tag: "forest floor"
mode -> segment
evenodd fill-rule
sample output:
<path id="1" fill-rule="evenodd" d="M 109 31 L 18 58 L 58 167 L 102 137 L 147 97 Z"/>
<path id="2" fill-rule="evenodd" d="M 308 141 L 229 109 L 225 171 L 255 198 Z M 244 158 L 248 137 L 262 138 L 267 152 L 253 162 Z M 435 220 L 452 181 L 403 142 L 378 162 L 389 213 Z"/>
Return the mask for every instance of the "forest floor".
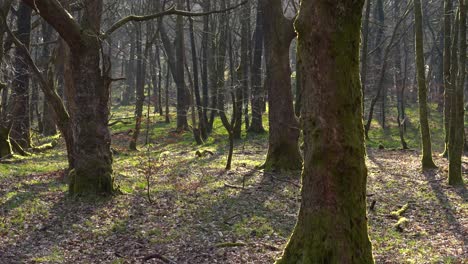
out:
<path id="1" fill-rule="evenodd" d="M 150 127 L 149 144 L 141 147 L 139 152 L 127 151 L 128 137 L 125 132 L 133 125 L 120 124 L 113 126 L 113 138 L 115 182 L 123 193 L 110 198 L 79 199 L 68 197 L 63 168 L 67 167 L 62 145 L 48 152 L 15 159 L 0 166 L 0 263 L 141 263 L 144 257 L 152 258 L 145 263 L 273 263 L 280 255 L 294 226 L 300 198 L 300 173 L 267 173 L 257 169 L 264 159 L 267 151 L 267 135 L 247 136 L 245 140 L 237 141 L 232 171 L 225 171 L 226 133 L 217 122 L 213 135 L 203 147 L 196 146 L 190 133 L 177 134 L 171 125 L 165 124 L 159 116 Z M 414 150 L 405 151 L 394 149 L 379 150 L 369 147 L 367 161 L 369 171 L 368 184 L 368 206 L 369 232 L 373 247 L 376 263 L 468 263 L 468 211 L 466 190 L 447 186 L 447 160 L 434 156 L 439 169 L 421 173 L 418 152 Z M 194 155 L 197 150 L 208 150 L 214 153 L 200 158 Z M 406 205 L 408 209 L 399 216 L 391 216 L 393 212 Z M 468 181 L 468 158 L 464 158 L 465 183 Z M 149 179 L 151 202 L 147 198 L 148 178 L 144 175 L 152 175 Z M 406 221 L 398 228 L 394 226 L 403 216 Z"/>

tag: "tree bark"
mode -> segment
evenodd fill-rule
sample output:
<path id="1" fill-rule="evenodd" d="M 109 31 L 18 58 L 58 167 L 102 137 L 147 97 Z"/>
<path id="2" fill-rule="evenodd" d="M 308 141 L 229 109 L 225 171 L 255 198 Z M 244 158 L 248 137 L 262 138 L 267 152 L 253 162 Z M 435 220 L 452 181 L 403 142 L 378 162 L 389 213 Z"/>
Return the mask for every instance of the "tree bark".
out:
<path id="1" fill-rule="evenodd" d="M 29 81 L 30 77 L 27 64 L 26 63 L 26 55 L 23 50 L 17 48 L 15 51 L 15 74 L 12 85 L 12 108 L 11 113 L 12 119 L 11 138 L 17 142 L 22 148 L 31 148 L 30 122 L 29 109 L 30 109 L 29 100 Z M 18 9 L 17 30 L 17 38 L 29 49 L 30 44 L 31 24 L 31 20 L 32 8 L 21 2 Z"/>
<path id="2" fill-rule="evenodd" d="M 371 4 L 371 0 L 366 0 L 365 3 L 366 8 L 365 9 L 365 15 L 362 27 L 362 41 L 361 64 L 361 78 L 363 98 L 365 98 L 367 81 L 368 59 L 369 34 L 370 14 Z M 365 105 L 363 101 L 363 114 L 365 111 Z"/>
<path id="3" fill-rule="evenodd" d="M 193 90 L 195 97 L 196 109 L 198 116 L 199 124 L 198 128 L 193 128 L 199 131 L 195 133 L 198 133 L 203 141 L 207 139 L 206 120 L 203 114 L 203 105 L 200 93 L 199 77 L 198 58 L 196 48 L 196 44 L 194 30 L 194 23 L 192 18 L 189 18 L 189 24 L 190 38 L 191 48 L 192 60 L 194 91 Z M 191 9 L 189 0 L 185 0 L 187 1 L 187 7 L 190 12 L 190 8 Z"/>
<path id="4" fill-rule="evenodd" d="M 141 24 L 136 24 L 136 36 L 137 43 L 136 52 L 137 58 L 136 62 L 137 66 L 136 77 L 136 97 L 135 120 L 135 128 L 130 142 L 129 149 L 135 151 L 137 150 L 137 145 L 139 134 L 140 134 L 143 115 L 143 109 L 145 97 L 144 88 L 145 84 L 146 70 L 146 60 L 144 55 L 143 57 L 143 47 L 142 29 Z M 145 47 L 145 56 L 148 49 L 148 38 Z"/>
<path id="5" fill-rule="evenodd" d="M 303 90 L 303 106 L 301 114 L 305 146 L 304 151 L 304 169 L 302 174 L 301 205 L 296 226 L 281 259 L 276 263 L 352 263 L 359 264 L 374 263 L 371 246 L 367 230 L 366 203 L 366 183 L 367 175 L 362 118 L 362 97 L 359 70 L 359 49 L 361 18 L 363 0 L 354 1 L 338 0 L 320 0 L 318 1 L 302 1 L 299 16 L 296 21 L 296 29 L 298 33 L 298 48 L 300 64 L 303 74 L 301 79 Z"/>
<path id="6" fill-rule="evenodd" d="M 442 156 L 448 157 L 448 143 L 450 131 L 449 130 L 450 108 L 450 101 L 449 94 L 451 82 L 451 52 L 452 45 L 451 41 L 452 35 L 451 37 L 453 10 L 453 4 L 452 0 L 444 0 L 444 14 L 443 18 L 444 22 L 444 32 L 443 30 L 444 38 L 443 70 L 444 100 L 444 120 L 445 142 L 445 147 Z"/>
<path id="7" fill-rule="evenodd" d="M 451 88 L 451 103 L 449 127 L 450 134 L 448 147 L 449 159 L 449 184 L 453 186 L 463 186 L 464 184 L 462 170 L 462 156 L 465 142 L 464 119 L 464 92 L 466 72 L 467 38 L 466 36 L 467 32 L 467 28 L 466 24 L 467 20 L 466 13 L 466 0 L 459 0 L 459 40 L 460 38 L 459 47 L 459 51 L 457 80 L 456 84 L 453 84 Z"/>
<path id="8" fill-rule="evenodd" d="M 45 136 L 52 136 L 57 134 L 56 124 L 54 119 L 53 108 L 49 107 L 49 103 L 45 99 L 43 104 L 42 127 L 43 125 L 42 134 Z M 45 22 L 42 22 L 42 32 L 43 42 L 47 42 L 52 41 L 53 34 L 52 27 Z M 42 52 L 42 63 L 44 68 L 46 68 L 50 57 L 50 50 L 49 45 L 44 45 Z"/>
<path id="9" fill-rule="evenodd" d="M 103 0 L 83 0 L 83 6 L 81 23 L 76 22 L 58 2 L 54 0 L 35 1 L 31 0 L 23 0 L 23 2 L 38 10 L 38 14 L 57 30 L 61 36 L 67 43 L 70 48 L 70 59 L 69 63 L 71 78 L 67 92 L 70 111 L 73 141 L 74 169 L 69 173 L 70 179 L 69 192 L 73 195 L 104 194 L 110 194 L 114 192 L 113 179 L 111 144 L 111 136 L 108 127 L 109 110 L 108 106 L 110 94 L 109 66 L 107 62 L 103 61 L 101 70 L 101 40 L 97 37 L 100 33 Z"/>
<path id="10" fill-rule="evenodd" d="M 0 159 L 11 156 L 13 154 L 9 136 L 10 136 L 10 127 L 5 127 L 2 125 L 0 125 Z"/>
<path id="11" fill-rule="evenodd" d="M 422 9 L 420 0 L 414 0 L 415 20 L 415 45 L 418 88 L 419 106 L 420 127 L 422 146 L 422 168 L 426 169 L 437 168 L 433 161 L 432 157 L 431 138 L 428 120 L 427 91 L 425 71 L 423 32 Z"/>
<path id="12" fill-rule="evenodd" d="M 185 53 L 184 23 L 182 16 L 177 16 L 176 21 L 175 53 L 176 65 L 175 80 L 177 87 L 177 130 L 179 131 L 188 130 L 188 126 L 187 117 L 188 111 L 190 104 L 190 93 L 186 85 L 185 80 L 185 72 L 184 67 L 186 58 Z M 183 0 L 178 0 L 177 5 L 178 9 L 183 9 Z"/>
<path id="13" fill-rule="evenodd" d="M 268 0 L 261 0 L 259 3 L 262 9 L 264 17 L 263 21 L 266 69 L 266 75 L 265 86 L 268 91 L 269 115 L 269 121 L 270 125 L 269 134 L 269 147 L 266 160 L 264 166 L 266 170 L 294 170 L 301 169 L 302 165 L 302 160 L 299 150 L 298 142 L 300 131 L 299 125 L 295 115 L 291 87 L 291 72 L 289 58 L 289 50 L 290 44 L 295 35 L 292 21 L 284 17 L 281 0 L 266 1 Z"/>

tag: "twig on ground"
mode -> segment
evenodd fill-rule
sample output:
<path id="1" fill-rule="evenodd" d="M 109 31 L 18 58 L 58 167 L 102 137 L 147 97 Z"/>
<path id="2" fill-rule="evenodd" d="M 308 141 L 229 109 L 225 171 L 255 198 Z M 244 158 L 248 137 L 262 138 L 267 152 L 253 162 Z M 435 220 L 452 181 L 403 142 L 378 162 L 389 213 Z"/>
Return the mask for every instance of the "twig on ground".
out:
<path id="1" fill-rule="evenodd" d="M 164 262 L 164 263 L 173 264 L 177 264 L 176 262 L 158 253 L 154 253 L 152 254 L 147 256 L 143 258 L 143 263 L 147 261 L 155 258 L 160 260 Z"/>

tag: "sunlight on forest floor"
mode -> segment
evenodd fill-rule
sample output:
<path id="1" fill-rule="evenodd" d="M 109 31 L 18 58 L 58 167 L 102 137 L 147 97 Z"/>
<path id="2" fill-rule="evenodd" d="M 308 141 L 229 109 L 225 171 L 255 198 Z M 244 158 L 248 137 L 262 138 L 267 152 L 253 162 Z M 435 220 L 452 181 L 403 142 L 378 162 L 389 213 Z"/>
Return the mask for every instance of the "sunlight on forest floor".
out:
<path id="1" fill-rule="evenodd" d="M 66 163 L 63 147 L 52 151 L 16 160 L 9 164 L 0 164 L 0 263 L 136 263 L 146 256 L 156 253 L 180 263 L 272 263 L 280 254 L 294 225 L 300 199 L 299 194 L 300 173 L 265 173 L 255 168 L 265 159 L 267 147 L 267 135 L 249 136 L 247 140 L 237 142 L 232 171 L 224 171 L 227 143 L 226 134 L 221 124 L 215 123 L 214 135 L 202 148 L 194 145 L 191 133 L 178 134 L 158 116 L 150 126 L 150 145 L 142 147 L 145 137 L 143 132 L 139 152 L 127 152 L 128 136 L 126 132 L 133 126 L 120 124 L 113 127 L 113 138 L 115 182 L 124 194 L 107 199 L 102 198 L 93 204 L 83 200 L 69 198 L 63 171 Z M 468 212 L 466 191 L 447 187 L 447 161 L 438 157 L 434 157 L 439 169 L 423 174 L 419 168 L 418 151 L 380 150 L 369 148 L 368 153 L 368 206 L 375 201 L 374 210 L 369 210 L 368 216 L 376 263 L 463 263 L 467 258 Z M 398 210 L 407 203 L 409 208 L 401 215 L 409 221 L 399 230 L 393 226 L 399 221 L 391 216 L 391 212 Z M 146 179 L 143 174 L 150 170 L 157 173 L 151 179 L 151 196 L 155 203 L 150 204 L 146 197 Z M 194 154 L 198 150 L 210 150 L 215 154 L 199 158 Z M 464 158 L 465 181 L 467 181 L 468 159 Z M 148 159 L 154 165 L 148 166 Z"/>

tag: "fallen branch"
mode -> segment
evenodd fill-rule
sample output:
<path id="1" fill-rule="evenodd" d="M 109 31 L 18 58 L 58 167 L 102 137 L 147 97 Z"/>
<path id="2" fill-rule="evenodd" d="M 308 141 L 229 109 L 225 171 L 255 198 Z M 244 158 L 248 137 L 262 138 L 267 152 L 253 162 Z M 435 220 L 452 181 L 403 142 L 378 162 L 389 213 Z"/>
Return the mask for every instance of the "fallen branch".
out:
<path id="1" fill-rule="evenodd" d="M 219 243 L 214 246 L 216 248 L 220 248 L 239 247 L 245 247 L 249 246 L 253 247 L 257 247 L 261 246 L 264 247 L 269 250 L 274 251 L 281 251 L 281 249 L 273 245 L 268 244 L 264 243 L 257 243 L 259 244 L 253 243 L 235 242 L 222 242 L 224 243 Z"/>
<path id="2" fill-rule="evenodd" d="M 398 219 L 402 214 L 406 212 L 409 207 L 409 205 L 407 202 L 406 204 L 402 206 L 399 210 L 391 212 L 390 215 L 393 217 Z"/>
<path id="3" fill-rule="evenodd" d="M 33 152 L 38 153 L 44 152 L 46 151 L 54 148 L 58 145 L 57 141 L 52 141 L 52 142 L 44 144 L 40 146 L 34 147 L 32 149 Z"/>
<path id="4" fill-rule="evenodd" d="M 14 151 L 15 152 L 22 156 L 30 156 L 30 153 L 29 153 L 22 148 L 16 141 L 10 138 L 10 142 Z"/>
<path id="5" fill-rule="evenodd" d="M 241 242 L 223 242 L 225 243 L 220 243 L 215 245 L 216 248 L 220 248 L 235 247 L 244 247 L 248 245 L 248 244 Z"/>
<path id="6" fill-rule="evenodd" d="M 402 232 L 403 231 L 405 226 L 408 224 L 409 220 L 407 218 L 403 217 L 401 217 L 395 225 L 394 223 L 394 228 L 398 231 Z"/>
<path id="7" fill-rule="evenodd" d="M 241 190 L 247 189 L 241 186 L 233 185 L 225 183 L 224 186 L 224 187 L 236 189 L 243 189 Z"/>
<path id="8" fill-rule="evenodd" d="M 143 258 L 143 263 L 147 261 L 155 258 L 160 260 L 164 262 L 164 263 L 173 264 L 177 264 L 176 262 L 158 253 L 154 253 L 154 254 L 149 255 Z"/>
<path id="9" fill-rule="evenodd" d="M 127 122 L 122 120 L 117 120 L 113 122 L 108 124 L 108 127 L 111 127 L 117 124 L 121 123 L 125 125 L 133 124 L 131 122 Z"/>

